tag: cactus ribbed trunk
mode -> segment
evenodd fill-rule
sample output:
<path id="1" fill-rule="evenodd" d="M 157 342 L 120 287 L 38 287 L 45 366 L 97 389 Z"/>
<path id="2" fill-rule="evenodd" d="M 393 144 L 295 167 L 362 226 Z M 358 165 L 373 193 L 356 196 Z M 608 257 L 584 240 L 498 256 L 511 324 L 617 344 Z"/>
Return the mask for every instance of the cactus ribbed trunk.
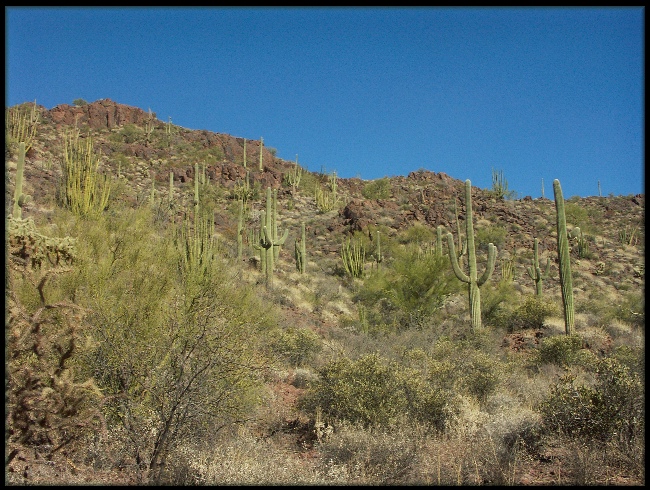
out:
<path id="1" fill-rule="evenodd" d="M 296 265 L 298 270 L 302 275 L 305 271 L 306 259 L 306 238 L 305 225 L 304 221 L 301 225 L 301 238 L 295 242 L 295 251 Z"/>
<path id="2" fill-rule="evenodd" d="M 13 207 L 13 217 L 20 220 L 22 213 L 22 209 L 21 209 L 23 197 L 22 192 L 25 158 L 25 148 L 26 146 L 24 142 L 20 142 L 19 145 L 17 165 Z"/>
<path id="3" fill-rule="evenodd" d="M 557 236 L 559 267 L 559 272 L 562 297 L 564 308 L 565 330 L 567 335 L 572 335 L 574 332 L 574 309 L 572 279 L 568 238 L 566 223 L 564 200 L 559 179 L 554 179 L 553 185 L 556 208 L 557 222 Z"/>
<path id="4" fill-rule="evenodd" d="M 533 262 L 532 266 L 527 268 L 527 271 L 530 277 L 534 280 L 536 287 L 536 296 L 542 296 L 542 287 L 543 279 L 548 278 L 550 269 L 550 259 L 547 259 L 546 267 L 544 273 L 542 273 L 539 263 L 539 259 L 538 246 L 539 241 L 536 237 L 534 240 L 533 255 Z"/>
<path id="5" fill-rule="evenodd" d="M 269 186 L 266 192 L 266 213 L 262 228 L 260 235 L 260 239 L 262 266 L 265 271 L 267 288 L 272 285 L 274 262 L 274 257 L 279 256 L 279 249 L 284 243 L 288 235 L 288 230 L 286 230 L 281 238 L 278 237 L 277 228 L 277 218 L 275 215 L 276 208 L 273 197 L 277 194 L 273 194 Z"/>
<path id="6" fill-rule="evenodd" d="M 469 295 L 470 315 L 473 330 L 478 330 L 482 328 L 480 301 L 480 288 L 490 277 L 494 270 L 496 255 L 496 247 L 491 243 L 488 244 L 488 261 L 486 270 L 480 278 L 478 276 L 474 238 L 471 193 L 471 183 L 469 179 L 465 181 L 466 209 L 466 239 L 468 255 L 469 275 L 465 274 L 461 269 L 455 250 L 453 235 L 448 232 L 447 237 L 450 260 L 455 274 L 458 279 L 468 284 Z"/>

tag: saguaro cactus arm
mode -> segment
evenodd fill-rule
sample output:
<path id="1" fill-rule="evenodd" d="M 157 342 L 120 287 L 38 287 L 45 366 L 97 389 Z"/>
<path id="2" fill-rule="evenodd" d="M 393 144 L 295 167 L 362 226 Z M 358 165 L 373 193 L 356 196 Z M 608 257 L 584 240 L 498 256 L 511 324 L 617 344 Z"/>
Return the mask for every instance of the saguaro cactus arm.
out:
<path id="1" fill-rule="evenodd" d="M 477 280 L 477 284 L 480 288 L 491 276 L 493 272 L 495 267 L 496 253 L 496 246 L 489 242 L 488 247 L 488 258 L 487 267 L 485 271 L 481 277 Z"/>
<path id="2" fill-rule="evenodd" d="M 453 236 L 452 233 L 447 233 L 447 240 L 450 253 L 449 254 L 451 263 L 455 274 L 457 278 L 463 282 L 468 283 L 470 282 L 470 277 L 461 270 L 456 254 Z"/>

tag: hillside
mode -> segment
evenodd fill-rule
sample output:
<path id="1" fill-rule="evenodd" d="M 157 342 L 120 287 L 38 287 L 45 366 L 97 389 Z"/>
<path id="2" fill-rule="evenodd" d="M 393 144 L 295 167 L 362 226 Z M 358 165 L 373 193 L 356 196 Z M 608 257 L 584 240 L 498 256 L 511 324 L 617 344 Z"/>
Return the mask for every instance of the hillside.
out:
<path id="1" fill-rule="evenodd" d="M 501 390 L 473 398 L 468 394 L 456 407 L 456 419 L 485 428 L 504 414 L 492 406 L 500 402 L 532 415 L 535 395 L 507 375 L 506 363 L 519 363 L 515 371 L 546 394 L 564 372 L 590 378 L 590 368 L 577 362 L 576 373 L 564 366 L 530 368 L 545 339 L 565 335 L 557 255 L 555 201 L 543 198 L 504 199 L 489 189 L 471 188 L 479 276 L 485 270 L 488 241 L 497 246 L 494 274 L 481 289 L 485 332 L 479 341 L 471 340 L 467 289 L 456 280 L 433 285 L 423 270 L 399 269 L 401 249 L 416 244 L 421 255 L 435 246 L 436 228 L 465 236 L 465 182 L 442 173 L 418 169 L 405 176 L 366 181 L 310 172 L 275 156 L 275 150 L 254 140 L 201 130 L 189 130 L 157 119 L 155 114 L 104 99 L 82 106 L 37 107 L 39 122 L 33 145 L 25 157 L 23 194 L 30 196 L 21 209 L 23 218 L 32 218 L 41 234 L 62 237 L 75 226 L 61 222 L 60 187 L 64 134 L 76 126 L 83 138 L 91 134 L 101 173 L 111 177 L 111 198 L 104 215 L 118 219 L 124 209 L 153 208 L 154 229 L 170 229 L 192 213 L 196 179 L 200 179 L 201 208 L 210 210 L 216 249 L 237 272 L 237 283 L 271 304 L 281 331 L 311 331 L 319 341 L 314 356 L 306 346 L 300 361 L 286 360 L 265 376 L 267 400 L 248 424 L 239 424 L 241 452 L 255 452 L 259 443 L 286 464 L 302 481 L 333 483 L 412 483 L 435 478 L 433 455 L 414 448 L 406 433 L 393 434 L 394 451 L 407 452 L 420 462 L 417 468 L 389 458 L 396 472 L 373 480 L 370 470 L 360 475 L 352 470 L 354 460 L 372 466 L 353 441 L 364 440 L 379 453 L 391 449 L 357 427 L 349 428 L 332 414 L 328 422 L 335 432 L 328 441 L 316 431 L 321 427 L 308 408 L 297 406 L 297 400 L 308 392 L 321 368 L 342 357 L 355 362 L 374 352 L 405 365 L 417 349 L 437 366 L 440 345 L 451 341 L 459 362 L 480 352 L 503 363 Z M 621 345 L 632 351 L 632 366 L 644 363 L 644 195 L 578 198 L 565 195 L 567 224 L 571 233 L 573 288 L 576 308 L 576 332 L 581 338 L 580 350 L 592 352 L 594 359 L 620 355 Z M 569 468 L 568 481 L 578 482 L 582 454 L 578 448 L 546 445 L 513 468 L 509 483 L 556 483 L 558 460 Z M 257 248 L 268 188 L 277 192 L 277 228 L 288 233 L 275 262 L 272 285 L 266 285 Z M 467 466 L 471 453 L 453 445 L 450 439 L 427 439 L 418 443 L 431 448 L 453 455 L 437 482 L 480 483 L 506 481 Z M 59 468 L 60 481 L 110 481 L 133 481 L 139 473 L 106 463 L 77 461 L 78 471 L 71 471 L 52 455 L 53 467 Z M 643 483 L 645 477 L 626 462 L 617 467 L 594 449 L 587 481 L 603 483 L 605 477 L 595 469 L 597 460 L 612 473 L 610 483 Z M 20 483 L 51 482 L 54 476 L 25 456 L 14 459 L 9 473 L 29 475 L 11 481 Z M 533 299 L 536 285 L 529 276 L 535 238 L 539 241 L 540 262 L 551 261 L 548 277 L 543 281 L 545 304 Z M 362 279 L 347 275 L 340 251 L 347 239 L 365 248 Z M 6 216 L 11 213 L 17 163 L 16 149 L 6 146 Z M 307 260 L 303 274 L 297 270 L 294 248 L 304 223 Z M 432 288 L 405 294 L 407 287 L 382 295 L 392 282 L 402 284 L 400 278 Z M 238 247 L 238 197 L 245 199 L 241 250 Z M 542 322 L 525 323 L 534 306 L 547 308 Z M 425 302 L 436 286 L 442 288 L 436 305 Z M 431 273 L 447 277 L 452 266 L 448 263 Z M 280 471 L 270 481 L 287 483 Z M 482 346 L 468 353 L 467 341 Z M 230 469 L 234 480 L 243 476 Z M 173 203 L 170 211 L 170 173 Z M 203 482 L 214 482 L 206 472 Z M 144 281 L 142 288 L 157 287 Z"/>

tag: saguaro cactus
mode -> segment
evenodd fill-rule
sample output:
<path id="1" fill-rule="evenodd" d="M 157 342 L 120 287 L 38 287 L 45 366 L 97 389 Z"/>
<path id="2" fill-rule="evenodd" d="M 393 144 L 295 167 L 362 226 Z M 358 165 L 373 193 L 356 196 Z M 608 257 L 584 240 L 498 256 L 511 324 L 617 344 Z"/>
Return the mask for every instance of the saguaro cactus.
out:
<path id="1" fill-rule="evenodd" d="M 438 225 L 436 229 L 436 236 L 435 253 L 437 257 L 441 257 L 443 254 L 442 237 L 442 233 L 444 228 L 442 225 Z"/>
<path id="2" fill-rule="evenodd" d="M 268 187 L 266 193 L 266 213 L 265 218 L 260 235 L 260 245 L 264 250 L 261 251 L 264 256 L 262 261 L 266 274 L 266 281 L 267 287 L 272 286 L 272 279 L 274 264 L 274 254 L 277 258 L 279 254 L 279 247 L 284 244 L 288 235 L 288 230 L 285 230 L 282 238 L 278 237 L 277 228 L 277 217 L 273 215 L 276 208 L 273 202 L 271 187 Z"/>
<path id="3" fill-rule="evenodd" d="M 466 235 L 469 269 L 469 275 L 465 274 L 461 269 L 456 255 L 453 237 L 451 233 L 447 233 L 450 260 L 455 274 L 458 279 L 468 284 L 471 323 L 474 330 L 479 330 L 482 326 L 480 304 L 480 288 L 490 277 L 494 271 L 496 254 L 496 247 L 491 243 L 488 244 L 488 257 L 487 268 L 479 279 L 477 272 L 476 254 L 474 240 L 474 235 L 472 219 L 471 181 L 468 178 L 465 182 L 466 206 Z"/>
<path id="4" fill-rule="evenodd" d="M 380 266 L 383 261 L 383 256 L 381 250 L 380 233 L 378 230 L 376 233 L 376 237 L 377 241 L 375 255 L 375 261 L 377 265 L 378 270 Z"/>
<path id="5" fill-rule="evenodd" d="M 16 178 L 13 202 L 13 218 L 20 219 L 22 215 L 22 207 L 27 200 L 27 196 L 23 195 L 22 193 L 25 159 L 25 152 L 26 144 L 20 141 L 19 145 Z"/>
<path id="6" fill-rule="evenodd" d="M 542 284 L 543 280 L 549 277 L 550 267 L 550 259 L 547 258 L 547 260 L 544 273 L 542 273 L 539 263 L 538 246 L 539 241 L 536 237 L 534 240 L 533 255 L 533 264 L 527 268 L 527 272 L 531 278 L 535 282 L 536 288 L 536 295 L 541 297 L 542 293 Z"/>
<path id="7" fill-rule="evenodd" d="M 306 241 L 305 224 L 303 221 L 301 224 L 301 238 L 295 240 L 295 250 L 296 266 L 299 272 L 302 274 L 305 272 L 306 258 Z"/>
<path id="8" fill-rule="evenodd" d="M 243 224 L 244 220 L 244 207 L 243 200 L 240 199 L 238 202 L 238 212 L 237 235 L 237 259 L 239 263 L 242 259 L 243 251 L 243 236 L 244 228 Z"/>
<path id="9" fill-rule="evenodd" d="M 560 181 L 555 178 L 553 185 L 556 208 L 557 222 L 557 236 L 559 267 L 559 272 L 561 287 L 562 298 L 564 307 L 565 329 L 567 335 L 572 335 L 574 332 L 574 310 L 572 280 L 572 276 L 570 264 L 570 255 L 566 223 L 564 201 Z"/>
<path id="10" fill-rule="evenodd" d="M 245 169 L 247 167 L 246 148 L 246 138 L 244 138 L 243 143 L 243 165 Z"/>
<path id="11" fill-rule="evenodd" d="M 260 153 L 259 170 L 262 171 L 263 171 L 263 137 L 261 137 L 260 140 Z"/>

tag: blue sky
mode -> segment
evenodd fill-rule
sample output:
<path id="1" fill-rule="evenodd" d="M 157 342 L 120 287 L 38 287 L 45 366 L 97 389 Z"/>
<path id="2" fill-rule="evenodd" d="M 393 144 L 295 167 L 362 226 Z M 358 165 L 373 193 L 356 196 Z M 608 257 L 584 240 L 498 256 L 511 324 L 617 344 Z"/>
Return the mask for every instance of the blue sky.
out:
<path id="1" fill-rule="evenodd" d="M 203 129 L 256 140 L 263 136 L 265 146 L 276 148 L 278 157 L 295 161 L 312 171 L 337 172 L 337 176 L 375 179 L 423 169 L 444 173 L 482 188 L 492 187 L 492 169 L 502 171 L 510 187 L 520 196 L 540 197 L 543 178 L 546 197 L 552 197 L 552 179 L 560 179 L 565 197 L 598 195 L 598 180 L 604 196 L 644 193 L 644 8 L 432 8 L 340 8 L 322 7 L 286 8 L 118 8 L 6 7 L 6 106 L 34 100 L 48 109 L 81 98 L 89 102 L 102 98 L 156 112 L 159 119 L 192 129 Z"/>

